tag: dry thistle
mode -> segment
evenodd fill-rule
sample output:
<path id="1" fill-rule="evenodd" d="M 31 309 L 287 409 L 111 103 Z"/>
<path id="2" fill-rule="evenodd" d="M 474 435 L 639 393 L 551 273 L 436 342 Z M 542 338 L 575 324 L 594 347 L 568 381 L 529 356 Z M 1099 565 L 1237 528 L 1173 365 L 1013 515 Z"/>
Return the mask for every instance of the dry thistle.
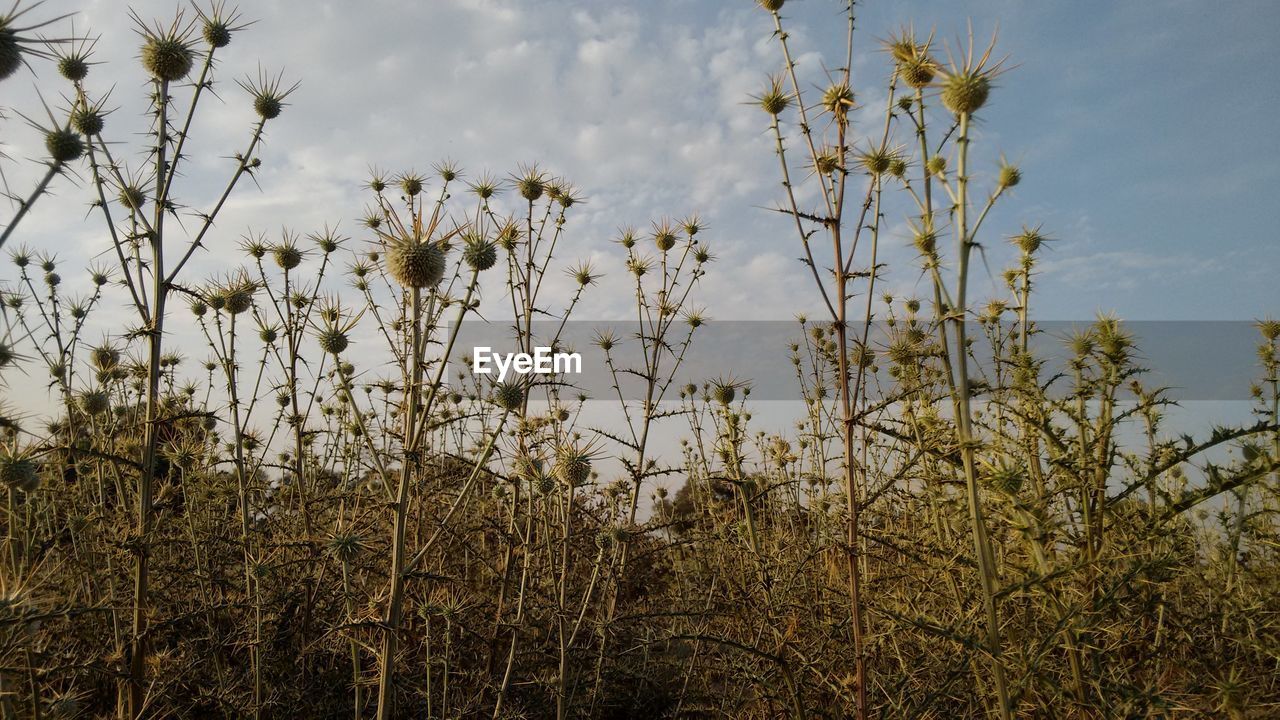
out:
<path id="1" fill-rule="evenodd" d="M 167 28 L 157 24 L 149 27 L 135 12 L 131 15 L 143 40 L 140 58 L 144 69 L 155 79 L 164 82 L 176 82 L 186 77 L 191 71 L 194 61 L 194 54 L 190 38 L 193 24 L 184 21 L 182 12 L 178 12 Z"/>
<path id="2" fill-rule="evenodd" d="M 423 237 L 416 236 L 395 238 L 388 242 L 387 262 L 388 270 L 394 279 L 402 285 L 409 288 L 418 288 L 433 287 L 442 280 L 445 269 L 445 255 L 439 243 Z"/>

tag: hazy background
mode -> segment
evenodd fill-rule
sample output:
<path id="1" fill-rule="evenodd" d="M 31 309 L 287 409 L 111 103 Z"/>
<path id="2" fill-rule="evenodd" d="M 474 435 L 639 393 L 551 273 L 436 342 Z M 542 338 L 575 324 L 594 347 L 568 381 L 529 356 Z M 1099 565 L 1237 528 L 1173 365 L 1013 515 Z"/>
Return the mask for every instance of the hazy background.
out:
<path id="1" fill-rule="evenodd" d="M 270 124 L 259 176 L 234 195 L 190 277 L 210 275 L 239 261 L 238 238 L 249 230 L 275 236 L 283 226 L 306 233 L 332 223 L 354 238 L 349 247 L 359 249 L 368 167 L 429 172 L 432 162 L 452 158 L 471 177 L 486 169 L 501 177 L 532 161 L 572 181 L 588 199 L 572 216 L 563 263 L 592 258 L 606 278 L 578 319 L 622 318 L 629 302 L 621 249 L 610 243 L 618 227 L 697 211 L 709 225 L 706 235 L 717 257 L 699 298 L 713 320 L 784 319 L 819 307 L 787 218 L 764 210 L 779 200 L 776 164 L 764 114 L 745 103 L 781 61 L 769 16 L 747 0 L 649 0 L 628 3 L 482 0 L 331 2 L 268 0 L 242 3 L 244 17 L 255 21 L 221 53 L 219 95 L 197 125 L 179 201 L 204 208 L 221 186 L 254 118 L 245 94 L 230 81 L 263 70 L 302 82 L 282 117 Z M 1101 310 L 1132 320 L 1247 320 L 1277 312 L 1280 247 L 1274 238 L 1274 194 L 1280 171 L 1271 151 L 1280 99 L 1272 70 L 1280 64 L 1280 4 L 1269 2 L 1113 2 L 978 0 L 970 2 L 880 1 L 861 3 L 854 83 L 864 119 L 880 117 L 889 64 L 877 41 L 908 23 L 954 48 L 970 22 L 982 41 L 999 27 L 998 53 L 1011 56 L 978 125 L 978 182 L 988 182 L 1001 152 L 1022 168 L 1024 180 L 985 225 L 989 261 L 996 275 L 1014 255 L 1000 239 L 1034 223 L 1057 240 L 1045 254 L 1033 315 L 1041 319 L 1087 320 Z M 87 85 L 94 94 L 112 90 L 107 135 L 129 143 L 146 127 L 137 35 L 120 2 L 49 0 L 30 17 L 78 11 L 75 29 L 101 36 Z M 61 177 L 5 250 L 22 243 L 58 254 L 67 287 L 88 282 L 74 270 L 109 248 L 84 183 Z M 842 2 L 791 0 L 784 8 L 805 84 L 824 85 L 823 54 L 836 66 L 843 46 Z M 40 120 L 37 81 L 51 107 L 65 107 L 64 84 L 46 62 L 5 81 L 0 106 Z M 3 124 L 4 175 L 12 191 L 25 195 L 39 172 L 40 139 L 17 117 Z M 905 214 L 890 212 L 885 258 L 889 265 L 888 288 L 901 295 L 924 289 L 905 232 Z M 1244 404 L 1194 403 L 1196 420 L 1247 418 Z M 172 19 L 175 2 L 151 0 L 130 3 L 142 18 Z M 39 387 L 10 371 L 3 390 L 22 406 Z M 125 297 L 115 295 L 98 322 L 118 317 Z M 973 289 L 980 298 L 993 284 L 980 273 Z M 0 262 L 0 285 L 13 281 L 15 270 Z M 118 153 L 138 164 L 140 148 Z"/>

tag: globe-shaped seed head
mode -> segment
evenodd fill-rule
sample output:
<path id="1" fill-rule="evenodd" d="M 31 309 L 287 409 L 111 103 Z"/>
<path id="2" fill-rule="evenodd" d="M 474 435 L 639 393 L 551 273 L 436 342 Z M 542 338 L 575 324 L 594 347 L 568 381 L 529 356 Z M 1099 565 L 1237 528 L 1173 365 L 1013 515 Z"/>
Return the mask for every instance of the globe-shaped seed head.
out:
<path id="1" fill-rule="evenodd" d="M 84 144 L 80 134 L 70 129 L 55 129 L 46 133 L 45 140 L 45 146 L 51 158 L 57 163 L 69 163 L 78 159 L 84 154 Z"/>
<path id="2" fill-rule="evenodd" d="M 319 333 L 318 340 L 320 347 L 323 352 L 336 355 L 341 353 L 349 346 L 349 340 L 346 334 L 337 328 L 327 328 Z"/>
<path id="3" fill-rule="evenodd" d="M 497 257 L 496 246 L 491 242 L 481 239 L 473 239 L 466 244 L 463 253 L 463 259 L 467 266 L 477 272 L 482 272 L 491 268 L 496 264 Z"/>
<path id="4" fill-rule="evenodd" d="M 193 53 L 189 45 L 182 39 L 173 35 L 149 36 L 141 52 L 142 64 L 149 74 L 161 81 L 174 82 L 185 78 L 191 70 L 193 63 Z"/>
<path id="5" fill-rule="evenodd" d="M 393 278 L 403 286 L 411 288 L 420 288 L 433 287 L 442 280 L 445 268 L 445 260 L 444 253 L 437 243 L 424 238 L 410 237 L 397 239 L 391 243 L 387 255 L 388 269 Z"/>
<path id="6" fill-rule="evenodd" d="M 944 106 L 957 116 L 971 114 L 979 110 L 987 101 L 991 87 L 990 78 L 986 73 L 977 71 L 968 71 L 948 74 L 943 81 L 941 96 Z"/>

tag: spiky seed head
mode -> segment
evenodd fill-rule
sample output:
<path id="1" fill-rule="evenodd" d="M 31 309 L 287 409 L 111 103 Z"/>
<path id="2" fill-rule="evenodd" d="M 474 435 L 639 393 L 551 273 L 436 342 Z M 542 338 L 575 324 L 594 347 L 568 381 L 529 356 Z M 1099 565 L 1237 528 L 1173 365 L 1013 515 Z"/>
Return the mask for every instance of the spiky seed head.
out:
<path id="1" fill-rule="evenodd" d="M 491 268 L 496 264 L 497 258 L 496 246 L 492 242 L 476 237 L 468 240 L 463 251 L 463 259 L 467 266 L 477 272 L 482 272 Z"/>
<path id="2" fill-rule="evenodd" d="M 190 308 L 193 314 L 197 317 L 203 317 L 206 313 L 208 309 L 208 305 L 203 300 L 197 299 L 191 302 Z"/>
<path id="3" fill-rule="evenodd" d="M 1082 358 L 1092 354 L 1096 346 L 1094 334 L 1089 331 L 1079 331 L 1072 334 L 1068 339 L 1067 343 L 1069 348 L 1077 358 Z"/>
<path id="4" fill-rule="evenodd" d="M 722 405 L 726 406 L 732 403 L 736 396 L 736 389 L 733 384 L 721 381 L 716 381 L 713 385 L 711 394 L 713 399 Z"/>
<path id="5" fill-rule="evenodd" d="M 1022 232 L 1012 238 L 1013 243 L 1026 255 L 1032 255 L 1037 252 L 1047 239 L 1038 228 L 1024 228 Z"/>
<path id="6" fill-rule="evenodd" d="M 906 175 L 907 165 L 906 161 L 900 157 L 895 157 L 890 160 L 887 171 L 890 175 L 901 180 Z"/>
<path id="7" fill-rule="evenodd" d="M 39 487 L 40 481 L 37 464 L 29 455 L 17 453 L 11 450 L 5 450 L 0 455 L 0 480 L 6 485 L 24 492 L 31 492 Z"/>
<path id="8" fill-rule="evenodd" d="M 84 392 L 79 396 L 78 403 L 82 411 L 91 416 L 96 416 L 106 413 L 110 407 L 109 396 L 105 391 L 99 390 L 89 390 Z"/>
<path id="9" fill-rule="evenodd" d="M 79 53 L 73 53 L 60 58 L 58 64 L 58 71 L 65 78 L 74 82 L 78 82 L 82 80 L 86 77 L 89 70 L 89 64 L 84 56 Z"/>
<path id="10" fill-rule="evenodd" d="M 768 114 L 775 117 L 780 115 L 788 109 L 792 100 L 791 94 L 785 90 L 782 78 L 778 76 L 770 77 L 764 90 L 754 98 L 762 109 Z"/>
<path id="11" fill-rule="evenodd" d="M 913 234 L 913 243 L 922 256 L 931 256 L 936 253 L 937 243 L 937 233 L 933 231 L 929 231 L 921 229 L 917 229 Z"/>
<path id="12" fill-rule="evenodd" d="M 859 157 L 859 161 L 870 175 L 880 175 L 886 172 L 889 168 L 890 164 L 894 158 L 894 154 L 889 149 L 882 147 L 870 149 Z"/>
<path id="13" fill-rule="evenodd" d="M 938 69 L 934 61 L 926 55 L 919 54 L 899 63 L 899 73 L 906 84 L 915 89 L 922 89 L 926 87 L 933 81 Z"/>
<path id="14" fill-rule="evenodd" d="M 286 242 L 274 247 L 272 251 L 273 257 L 277 265 L 283 269 L 287 270 L 291 270 L 297 267 L 302 262 L 303 254 L 293 242 Z"/>
<path id="15" fill-rule="evenodd" d="M 543 194 L 546 189 L 546 182 L 542 173 L 536 168 L 526 168 L 522 175 L 516 179 L 516 185 L 518 193 L 527 201 L 532 202 L 538 200 Z"/>
<path id="16" fill-rule="evenodd" d="M 71 114 L 71 126 L 79 133 L 86 136 L 94 136 L 101 133 L 105 125 L 105 120 L 103 115 L 97 107 L 79 107 Z"/>
<path id="17" fill-rule="evenodd" d="M 521 230 L 517 224 L 513 222 L 508 222 L 499 229 L 497 236 L 497 244 L 503 249 L 509 252 L 513 250 L 519 242 L 521 234 Z"/>
<path id="18" fill-rule="evenodd" d="M 50 288 L 56 287 L 60 284 L 61 278 L 59 274 L 55 272 L 48 272 L 44 278 L 45 282 Z"/>
<path id="19" fill-rule="evenodd" d="M 1016 166 L 1003 162 L 999 168 L 997 182 L 998 187 L 1002 189 L 1012 188 L 1019 184 L 1021 177 L 1021 171 Z"/>
<path id="20" fill-rule="evenodd" d="M 185 78 L 191 70 L 193 63 L 193 51 L 185 39 L 172 34 L 149 36 L 144 44 L 141 55 L 143 66 L 152 76 L 161 81 L 174 82 Z"/>
<path id="21" fill-rule="evenodd" d="M 842 168 L 842 157 L 840 151 L 834 147 L 828 146 L 821 149 L 817 154 L 814 166 L 818 173 L 825 175 L 830 175 L 838 171 Z"/>
<path id="22" fill-rule="evenodd" d="M 54 129 L 45 134 L 45 146 L 51 158 L 57 163 L 69 163 L 78 159 L 84 154 L 84 144 L 79 132 L 69 129 Z"/>
<path id="23" fill-rule="evenodd" d="M 1257 326 L 1263 338 L 1269 342 L 1273 342 L 1280 337 L 1280 320 L 1268 318 L 1258 322 Z"/>
<path id="24" fill-rule="evenodd" d="M 363 541 L 359 535 L 343 533 L 332 537 L 328 543 L 330 551 L 342 562 L 352 562 L 363 547 Z"/>
<path id="25" fill-rule="evenodd" d="M 400 180 L 401 189 L 406 196 L 410 197 L 414 197 L 421 193 L 423 189 L 423 179 L 419 176 L 415 174 L 410 174 L 403 176 Z"/>
<path id="26" fill-rule="evenodd" d="M 120 359 L 120 353 L 118 349 L 109 345 L 101 345 L 91 349 L 90 354 L 90 360 L 94 367 L 99 370 L 107 370 L 117 366 Z"/>
<path id="27" fill-rule="evenodd" d="M 225 308 L 229 314 L 236 315 L 248 311 L 252 306 L 254 294 L 257 288 L 255 284 L 251 282 L 240 280 L 227 287 L 224 292 Z"/>
<path id="28" fill-rule="evenodd" d="M 555 466 L 555 472 L 557 477 L 568 486 L 575 487 L 583 485 L 590 477 L 592 466 L 590 455 L 579 448 L 567 448 L 561 450 Z"/>
<path id="29" fill-rule="evenodd" d="M 987 101 L 991 87 L 990 77 L 988 73 L 980 70 L 970 70 L 947 74 L 942 81 L 941 99 L 945 107 L 956 115 L 969 115 L 979 110 Z"/>
<path id="30" fill-rule="evenodd" d="M 263 119 L 270 120 L 277 118 L 281 114 L 283 107 L 283 102 L 274 93 L 263 93 L 256 96 L 253 104 L 255 112 Z"/>
<path id="31" fill-rule="evenodd" d="M 1016 495 L 1023 485 L 1024 475 L 1020 468 L 1011 463 L 1006 462 L 988 468 L 988 481 L 991 487 L 1008 495 Z"/>
<path id="32" fill-rule="evenodd" d="M 118 197 L 118 201 L 126 208 L 136 212 L 141 210 L 144 206 L 146 202 L 146 195 L 137 185 L 127 185 L 120 190 Z"/>
<path id="33" fill-rule="evenodd" d="M 18 42 L 17 35 L 13 29 L 5 27 L 0 27 L 0 80 L 6 79 L 16 72 L 23 62 L 21 47 Z"/>
<path id="34" fill-rule="evenodd" d="M 452 161 L 445 161 L 433 166 L 439 176 L 446 182 L 450 182 L 458 178 L 460 173 L 457 165 Z"/>
<path id="35" fill-rule="evenodd" d="M 327 233 L 314 238 L 317 245 L 322 252 L 327 255 L 333 253 L 338 249 L 340 242 L 339 238 L 331 234 Z"/>
<path id="36" fill-rule="evenodd" d="M 323 352 L 336 355 L 342 353 L 349 346 L 349 340 L 347 334 L 334 326 L 323 330 L 319 333 L 318 338 L 319 346 Z"/>
<path id="37" fill-rule="evenodd" d="M 555 479 L 550 476 L 541 476 L 534 481 L 533 485 L 537 494 L 544 496 L 549 495 L 554 491 L 556 486 Z"/>
<path id="38" fill-rule="evenodd" d="M 389 245 L 387 256 L 388 269 L 393 278 L 403 286 L 413 288 L 433 287 L 442 280 L 445 269 L 445 256 L 438 243 L 422 237 L 403 237 L 392 241 Z"/>
<path id="39" fill-rule="evenodd" d="M 3 368 L 13 363 L 17 357 L 11 345 L 10 345 L 0 340 L 0 368 Z"/>
<path id="40" fill-rule="evenodd" d="M 785 0 L 757 0 L 759 6 L 769 12 L 779 12 L 785 3 Z"/>
<path id="41" fill-rule="evenodd" d="M 271 327 L 264 327 L 260 329 L 259 336 L 261 341 L 268 344 L 274 343 L 278 338 L 278 329 L 273 326 Z"/>
<path id="42" fill-rule="evenodd" d="M 655 244 L 659 250 L 665 253 L 671 250 L 675 245 L 677 241 L 676 235 L 666 223 L 655 228 L 654 237 Z"/>
<path id="43" fill-rule="evenodd" d="M 232 34 L 232 29 L 228 23 L 220 18 L 212 17 L 205 20 L 202 30 L 202 35 L 206 43 L 214 48 L 221 48 L 225 47 L 230 43 Z"/>
<path id="44" fill-rule="evenodd" d="M 941 176 L 945 175 L 947 165 L 947 161 L 945 157 L 941 155 L 934 155 L 929 157 L 926 163 L 926 168 L 930 175 Z"/>
<path id="45" fill-rule="evenodd" d="M 855 96 L 853 91 L 846 81 L 841 80 L 828 87 L 824 92 L 821 99 L 822 108 L 836 117 L 843 117 L 855 106 Z"/>
<path id="46" fill-rule="evenodd" d="M 494 399 L 497 405 L 507 411 L 514 411 L 519 409 L 524 399 L 524 391 L 518 384 L 510 383 L 501 383 L 496 386 L 494 390 Z"/>

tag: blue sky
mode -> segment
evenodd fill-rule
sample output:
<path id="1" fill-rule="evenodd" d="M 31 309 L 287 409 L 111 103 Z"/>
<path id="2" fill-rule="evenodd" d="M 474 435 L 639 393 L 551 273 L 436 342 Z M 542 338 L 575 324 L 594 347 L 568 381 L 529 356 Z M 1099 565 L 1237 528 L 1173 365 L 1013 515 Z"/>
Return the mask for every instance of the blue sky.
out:
<path id="1" fill-rule="evenodd" d="M 450 157 L 472 176 L 486 169 L 503 176 L 532 161 L 573 181 L 589 199 L 572 219 L 562 261 L 593 260 L 606 277 L 578 319 L 627 317 L 622 252 L 610 242 L 617 227 L 699 211 L 717 257 L 699 298 L 713 320 L 786 319 L 820 307 L 787 219 L 763 210 L 781 199 L 765 115 L 745 102 L 782 63 L 768 16 L 748 0 L 565 1 L 561 0 L 370 0 L 361 3 L 300 0 L 242 2 L 245 16 L 258 22 L 237 36 L 221 62 L 220 103 L 209 104 L 194 130 L 193 159 L 176 190 L 179 201 L 207 207 L 254 120 L 248 101 L 230 80 L 266 69 L 302 83 L 282 117 L 270 126 L 258 188 L 246 184 L 232 199 L 189 277 L 195 283 L 241 262 L 236 248 L 244 232 L 312 231 L 336 223 L 360 248 L 367 168 L 428 171 L 433 162 Z M 866 119 L 879 116 L 888 64 L 876 41 L 909 23 L 954 47 L 970 23 L 981 40 L 999 26 L 998 52 L 1010 60 L 977 124 L 978 180 L 988 181 L 1002 153 L 1022 168 L 1024 180 L 990 218 L 984 240 L 996 272 L 1013 258 L 1002 237 L 1039 222 L 1057 241 L 1046 254 L 1032 316 L 1047 320 L 1086 320 L 1105 310 L 1131 320 L 1247 320 L 1280 312 L 1280 245 L 1274 237 L 1274 195 L 1280 171 L 1274 157 L 1280 89 L 1271 77 L 1280 65 L 1280 2 L 1173 0 L 1135 2 L 871 0 L 861 3 L 854 82 Z M 76 26 L 102 36 L 88 85 L 95 94 L 113 90 L 107 135 L 128 144 L 145 126 L 136 34 L 117 0 L 49 0 L 38 13 L 80 12 Z M 65 286 L 87 288 L 87 277 L 74 272 L 108 248 L 84 187 L 61 178 L 12 241 L 58 254 Z M 785 10 L 804 82 L 816 88 L 844 46 L 840 2 L 791 0 Z M 924 290 L 905 233 L 905 207 L 890 208 L 886 284 L 899 295 Z M 42 141 L 19 122 L 4 123 L 5 177 L 19 191 L 35 182 Z M 33 116 L 40 112 L 35 85 L 56 105 L 63 88 L 47 62 L 4 82 L 0 105 Z M 1207 421 L 1248 421 L 1247 403 L 1192 403 L 1180 417 L 1198 429 Z M 111 297 L 87 337 L 113 336 L 125 298 Z M 33 407 L 41 386 L 13 373 L 4 382 L 20 406 Z M 143 18 L 172 18 L 171 0 L 138 0 L 131 4 Z M 202 360 L 200 340 L 192 333 L 175 341 Z M 136 164 L 140 148 L 122 144 L 118 153 Z M 15 278 L 8 262 L 0 264 L 0 287 Z M 981 298 L 992 286 L 979 276 L 973 292 Z M 783 429 L 786 412 L 768 414 Z"/>
<path id="2" fill-rule="evenodd" d="M 815 306 L 786 221 L 759 208 L 777 203 L 777 177 L 762 114 L 742 103 L 781 62 L 768 16 L 748 1 L 668 0 L 624 3 L 489 0 L 333 2 L 270 0 L 241 7 L 256 24 L 237 37 L 224 59 L 223 107 L 211 107 L 186 192 L 194 205 L 210 193 L 251 119 L 247 104 L 229 80 L 264 67 L 303 81 L 287 112 L 271 129 L 260 187 L 238 194 L 224 216 L 223 250 L 247 229 L 272 232 L 284 225 L 304 232 L 334 222 L 353 234 L 365 199 L 359 187 L 371 163 L 391 171 L 428 167 L 446 156 L 475 174 L 485 167 L 504 175 L 519 162 L 537 162 L 572 179 L 588 197 L 568 252 L 595 259 L 604 271 L 621 272 L 619 252 L 607 242 L 616 227 L 696 211 L 708 219 L 720 264 L 708 280 L 705 300 L 714 318 L 785 317 Z M 1273 287 L 1280 260 L 1270 209 L 1280 170 L 1273 158 L 1278 86 L 1268 78 L 1280 63 L 1280 5 L 1269 2 L 932 2 L 896 0 L 861 4 L 854 86 L 872 118 L 888 68 L 876 41 L 908 23 L 954 47 L 970 21 L 979 39 L 999 28 L 998 53 L 1009 55 L 1008 68 L 981 118 L 977 153 L 989 172 L 1001 152 L 1022 167 L 1025 179 L 989 222 L 992 264 L 998 267 L 1011 257 L 998 238 L 1037 222 L 1058 241 L 1047 254 L 1035 314 L 1045 319 L 1086 319 L 1105 309 L 1130 319 L 1248 319 L 1275 312 L 1280 295 Z M 119 3 L 49 1 L 41 12 L 84 11 L 78 23 L 103 36 L 90 86 L 100 91 L 114 85 L 112 125 L 121 131 L 143 127 L 133 111 L 142 93 L 135 38 Z M 806 83 L 822 83 L 822 66 L 836 66 L 844 37 L 839 2 L 792 0 L 785 8 Z M 71 258 L 102 250 L 96 227 L 50 202 L 30 220 L 21 238 Z M 918 277 L 899 217 L 890 216 L 890 286 L 909 293 Z M 6 82 L 4 103 L 31 113 L 33 79 L 26 73 Z M 11 157 L 31 158 L 39 140 L 8 124 L 5 139 Z M 170 17 L 175 3 L 149 0 L 132 4 L 143 17 Z M 22 188 L 35 169 L 18 161 L 5 166 L 12 187 Z M 595 299 L 601 316 L 617 314 L 625 300 L 605 293 Z M 196 272 L 213 272 L 227 264 L 225 251 L 207 256 Z M 62 183 L 58 194 L 88 201 L 84 191 Z M 36 67 L 47 86 L 58 87 L 49 66 Z"/>

